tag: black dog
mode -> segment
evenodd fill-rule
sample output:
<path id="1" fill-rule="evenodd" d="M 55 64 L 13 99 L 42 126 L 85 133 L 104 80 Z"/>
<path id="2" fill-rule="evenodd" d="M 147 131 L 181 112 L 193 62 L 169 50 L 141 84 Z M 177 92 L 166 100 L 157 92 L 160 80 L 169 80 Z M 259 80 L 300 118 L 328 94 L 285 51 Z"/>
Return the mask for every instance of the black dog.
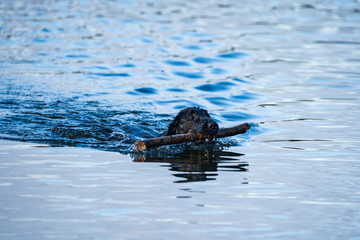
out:
<path id="1" fill-rule="evenodd" d="M 214 139 L 219 129 L 218 125 L 215 121 L 210 118 L 210 116 L 206 110 L 196 107 L 188 107 L 188 108 L 181 110 L 169 126 L 167 131 L 161 134 L 160 136 L 166 136 L 178 134 L 182 134 L 192 132 L 198 133 L 197 132 L 207 135 L 211 140 Z"/>

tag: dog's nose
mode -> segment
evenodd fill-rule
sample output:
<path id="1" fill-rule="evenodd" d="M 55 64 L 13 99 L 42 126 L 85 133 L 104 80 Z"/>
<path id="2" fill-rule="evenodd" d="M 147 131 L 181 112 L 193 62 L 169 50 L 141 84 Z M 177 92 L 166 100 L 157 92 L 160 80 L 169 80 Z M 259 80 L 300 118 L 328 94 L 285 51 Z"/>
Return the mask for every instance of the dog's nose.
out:
<path id="1" fill-rule="evenodd" d="M 208 124 L 208 129 L 217 129 L 218 128 L 218 124 L 214 121 L 209 121 Z"/>

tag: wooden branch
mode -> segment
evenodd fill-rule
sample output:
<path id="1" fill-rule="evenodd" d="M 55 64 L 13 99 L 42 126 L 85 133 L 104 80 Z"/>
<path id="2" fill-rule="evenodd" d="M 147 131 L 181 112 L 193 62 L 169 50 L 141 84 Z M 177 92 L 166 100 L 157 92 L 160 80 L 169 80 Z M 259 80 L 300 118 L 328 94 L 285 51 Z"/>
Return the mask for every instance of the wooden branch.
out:
<path id="1" fill-rule="evenodd" d="M 220 138 L 232 136 L 239 134 L 247 133 L 246 132 L 249 128 L 250 130 L 250 125 L 247 123 L 243 123 L 245 124 L 238 125 L 234 127 L 227 128 L 223 128 L 219 129 L 218 134 L 217 132 L 216 138 Z"/>
<path id="2" fill-rule="evenodd" d="M 189 133 L 185 134 L 180 134 L 148 139 L 147 140 L 139 141 L 135 142 L 133 148 L 136 151 L 143 151 L 149 148 L 179 143 L 193 141 L 204 140 L 209 137 L 208 136 L 200 133 Z M 229 128 L 225 128 L 219 129 L 218 134 L 217 132 L 216 138 L 221 138 L 245 133 L 250 127 L 249 123 L 245 123 L 243 124 Z"/>

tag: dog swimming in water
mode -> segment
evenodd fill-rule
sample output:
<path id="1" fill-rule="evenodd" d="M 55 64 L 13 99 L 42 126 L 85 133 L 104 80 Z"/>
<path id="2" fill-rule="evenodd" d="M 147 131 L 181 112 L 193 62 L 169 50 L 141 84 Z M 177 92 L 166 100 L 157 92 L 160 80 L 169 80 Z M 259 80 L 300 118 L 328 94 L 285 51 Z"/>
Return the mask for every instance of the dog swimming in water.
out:
<path id="1" fill-rule="evenodd" d="M 210 137 L 207 139 L 211 140 L 215 139 L 215 137 L 219 129 L 218 124 L 214 120 L 210 118 L 210 116 L 206 110 L 198 107 L 189 107 L 180 111 L 173 120 L 168 127 L 167 131 L 166 131 L 159 136 L 166 136 L 180 134 L 184 134 L 192 132 L 195 133 L 201 133 Z"/>

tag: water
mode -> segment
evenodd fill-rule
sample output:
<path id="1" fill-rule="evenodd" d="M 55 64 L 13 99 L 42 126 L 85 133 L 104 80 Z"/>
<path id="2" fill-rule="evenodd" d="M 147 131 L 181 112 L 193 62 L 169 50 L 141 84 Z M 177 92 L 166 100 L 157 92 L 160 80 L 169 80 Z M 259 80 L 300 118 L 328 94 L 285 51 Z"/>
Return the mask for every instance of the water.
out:
<path id="1" fill-rule="evenodd" d="M 1 140 L 0 183 L 0 237 L 6 239 L 157 239 L 192 238 L 217 239 L 360 239 L 359 145 L 360 137 L 359 119 L 360 73 L 360 1 L 222 1 L 85 1 L 0 1 L 0 136 Z M 130 153 L 131 145 L 135 140 L 156 136 L 163 131 L 180 109 L 193 105 L 206 108 L 222 128 L 250 121 L 252 128 L 248 133 L 222 140 L 214 146 L 185 145 L 166 147 L 144 154 Z"/>

